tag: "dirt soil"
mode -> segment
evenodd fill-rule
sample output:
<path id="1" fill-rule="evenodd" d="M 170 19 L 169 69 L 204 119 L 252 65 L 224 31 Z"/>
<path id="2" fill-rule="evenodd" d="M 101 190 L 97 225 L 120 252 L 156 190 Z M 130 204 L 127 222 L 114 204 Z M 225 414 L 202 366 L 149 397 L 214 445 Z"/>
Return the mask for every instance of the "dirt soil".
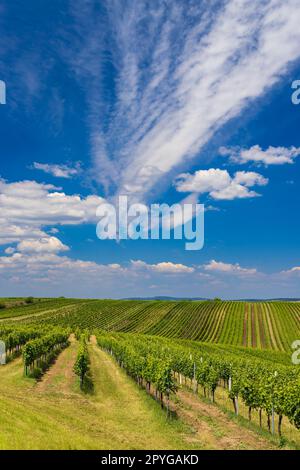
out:
<path id="1" fill-rule="evenodd" d="M 208 404 L 201 400 L 201 398 L 188 391 L 178 389 L 176 401 L 172 403 L 172 407 L 177 413 L 182 420 L 190 424 L 194 431 L 194 435 L 191 441 L 202 440 L 204 445 L 210 449 L 233 450 L 251 449 L 255 450 L 276 449 L 275 445 L 252 430 L 243 427 L 233 421 L 221 410 L 213 404 Z"/>

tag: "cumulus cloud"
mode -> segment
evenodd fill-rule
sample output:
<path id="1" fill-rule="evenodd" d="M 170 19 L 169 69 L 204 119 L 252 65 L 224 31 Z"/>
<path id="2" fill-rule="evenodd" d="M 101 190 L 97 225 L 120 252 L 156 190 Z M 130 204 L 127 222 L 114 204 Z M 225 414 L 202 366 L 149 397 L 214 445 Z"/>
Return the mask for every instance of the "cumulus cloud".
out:
<path id="1" fill-rule="evenodd" d="M 1 208 L 0 221 L 0 244 L 5 244 L 30 239 L 41 239 L 47 236 L 43 229 L 44 226 L 59 225 L 73 225 L 96 222 L 96 208 L 105 201 L 101 197 L 90 195 L 84 198 L 78 195 L 68 195 L 53 185 L 38 183 L 34 181 L 24 181 L 9 183 L 0 179 L 0 204 Z"/>
<path id="2" fill-rule="evenodd" d="M 5 254 L 10 255 L 14 253 L 16 251 L 15 248 L 11 247 L 9 247 L 4 250 Z"/>
<path id="3" fill-rule="evenodd" d="M 39 283 L 44 280 L 51 290 L 52 285 L 57 290 L 57 285 L 64 293 L 64 289 L 69 288 L 72 296 L 80 290 L 82 284 L 85 286 L 85 292 L 92 292 L 95 297 L 97 294 L 97 286 L 100 282 L 102 286 L 111 283 L 113 278 L 114 282 L 121 283 L 130 278 L 130 273 L 127 269 L 115 264 L 101 264 L 91 261 L 86 261 L 78 259 L 73 259 L 66 256 L 61 256 L 54 252 L 37 250 L 31 251 L 27 251 L 20 252 L 16 252 L 9 256 L 0 256 L 0 274 L 2 283 L 9 283 L 13 279 L 17 278 L 22 279 L 22 283 L 27 283 L 31 284 Z M 76 284 L 76 291 L 74 291 L 74 284 Z M 54 290 L 53 295 L 58 291 Z M 26 275 L 24 279 L 24 272 Z"/>
<path id="4" fill-rule="evenodd" d="M 224 170 L 212 168 L 208 170 L 197 170 L 194 174 L 184 173 L 178 176 L 174 183 L 178 192 L 188 192 L 201 194 L 208 193 L 214 200 L 229 200 L 256 197 L 260 195 L 256 192 L 248 189 L 256 185 L 260 186 L 264 186 L 268 183 L 268 179 L 257 173 L 240 171 L 236 172 L 232 178 L 226 169 Z"/>
<path id="5" fill-rule="evenodd" d="M 229 171 L 217 169 L 212 168 L 208 170 L 197 170 L 194 174 L 184 173 L 178 176 L 175 184 L 177 191 L 181 192 L 204 193 L 208 192 L 209 193 L 213 191 L 222 190 L 230 185 L 231 181 L 231 178 L 228 172 Z"/>
<path id="6" fill-rule="evenodd" d="M 56 253 L 69 250 L 69 247 L 65 245 L 57 238 L 52 236 L 53 237 L 44 237 L 40 239 L 29 239 L 21 241 L 17 246 L 17 251 L 25 253 Z"/>
<path id="7" fill-rule="evenodd" d="M 8 293 L 8 289 L 15 290 L 18 282 L 20 292 L 31 293 L 42 296 L 41 292 L 48 293 L 52 295 L 61 295 L 103 297 L 113 297 L 128 296 L 128 291 L 135 295 L 139 292 L 147 293 L 148 285 L 153 285 L 153 281 L 159 275 L 166 288 L 169 288 L 168 276 L 180 275 L 183 280 L 185 275 L 189 276 L 194 272 L 194 268 L 170 262 L 164 262 L 150 265 L 142 261 L 132 262 L 123 266 L 117 263 L 105 264 L 77 259 L 73 259 L 67 256 L 59 254 L 53 251 L 41 250 L 39 245 L 30 246 L 28 251 L 26 246 L 26 250 L 11 252 L 9 256 L 0 256 L 0 276 L 1 280 L 0 291 Z"/>
<path id="8" fill-rule="evenodd" d="M 32 238 L 39 238 L 45 236 L 45 232 L 35 226 L 23 224 L 21 226 L 8 220 L 9 219 L 0 218 L 0 245 L 3 245 L 19 241 L 23 239 Z"/>
<path id="9" fill-rule="evenodd" d="M 145 296 L 149 295 L 149 290 L 153 285 L 157 290 L 155 294 L 195 296 L 203 295 L 203 297 L 221 295 L 227 298 L 241 297 L 241 291 L 246 296 L 251 296 L 251 289 L 259 290 L 262 286 L 261 277 L 267 280 L 269 291 L 278 296 L 278 292 L 285 292 L 287 288 L 291 295 L 295 296 L 298 288 L 300 268 L 296 267 L 290 270 L 267 275 L 259 272 L 254 268 L 246 268 L 237 263 L 233 264 L 213 260 L 202 266 L 189 266 L 169 261 L 163 261 L 152 265 L 141 260 L 132 261 L 128 264 L 122 265 L 117 263 L 105 264 L 73 258 L 54 252 L 46 251 L 22 251 L 15 250 L 6 250 L 6 256 L 0 256 L 0 289 L 3 295 L 8 292 L 14 292 L 18 283 L 20 295 L 64 295 L 99 298 L 100 297 Z M 180 292 L 174 284 L 174 275 L 180 277 Z M 261 294 L 266 295 L 265 284 Z"/>
<path id="10" fill-rule="evenodd" d="M 272 165 L 293 164 L 295 160 L 300 154 L 300 149 L 293 146 L 289 148 L 283 147 L 275 147 L 269 146 L 266 150 L 262 150 L 262 149 L 259 145 L 255 145 L 248 149 L 245 149 L 237 147 L 221 147 L 219 150 L 220 154 L 224 156 L 228 156 L 231 162 L 241 164 L 245 164 L 250 162 L 259 164 L 263 164 L 267 166 Z"/>
<path id="11" fill-rule="evenodd" d="M 33 168 L 44 172 L 53 176 L 61 178 L 71 178 L 74 176 L 79 174 L 81 170 L 80 166 L 80 162 L 75 164 L 76 165 L 70 166 L 63 164 L 47 164 L 35 162 L 33 164 Z"/>
<path id="12" fill-rule="evenodd" d="M 231 274 L 240 276 L 240 275 L 244 276 L 245 275 L 253 275 L 257 274 L 257 270 L 254 268 L 245 268 L 241 267 L 238 263 L 234 264 L 226 263 L 219 261 L 211 260 L 209 263 L 204 265 L 203 267 L 205 271 L 218 273 L 225 274 Z"/>
<path id="13" fill-rule="evenodd" d="M 196 269 L 182 264 L 178 264 L 170 262 L 162 262 L 155 264 L 147 264 L 146 262 L 139 260 L 135 260 L 137 261 L 131 260 L 131 266 L 136 269 L 142 270 L 146 270 L 158 273 L 166 274 L 170 274 L 193 273 Z"/>
<path id="14" fill-rule="evenodd" d="M 300 276 L 300 267 L 296 266 L 297 267 L 294 267 L 288 270 L 282 271 L 280 273 L 281 275 L 286 276 Z"/>
<path id="15" fill-rule="evenodd" d="M 91 276 L 91 282 L 94 282 L 96 275 L 102 276 L 108 274 L 114 278 L 114 275 L 131 276 L 136 279 L 137 270 L 141 278 L 148 273 L 169 274 L 189 274 L 195 272 L 195 268 L 178 263 L 168 262 L 162 262 L 155 264 L 148 264 L 141 260 L 131 261 L 128 266 L 123 266 L 117 263 L 106 264 L 102 264 L 91 261 L 85 261 L 78 259 L 72 259 L 64 255 L 59 256 L 57 252 L 68 249 L 57 241 L 45 241 L 38 243 L 34 240 L 31 245 L 28 242 L 19 244 L 16 250 L 6 252 L 11 256 L 0 256 L 0 268 L 2 276 L 6 274 L 22 275 L 26 271 L 30 277 L 39 275 L 45 277 L 49 276 L 49 282 L 54 281 L 59 273 L 64 274 L 79 276 L 84 273 Z"/>

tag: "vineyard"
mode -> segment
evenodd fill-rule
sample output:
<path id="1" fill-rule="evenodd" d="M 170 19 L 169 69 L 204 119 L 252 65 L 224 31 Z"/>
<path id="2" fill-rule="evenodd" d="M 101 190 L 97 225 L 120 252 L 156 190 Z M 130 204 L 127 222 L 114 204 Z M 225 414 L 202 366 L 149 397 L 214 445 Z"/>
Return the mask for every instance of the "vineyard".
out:
<path id="1" fill-rule="evenodd" d="M 72 308 L 77 308 L 81 303 L 86 302 L 81 300 L 73 299 L 40 299 L 27 304 L 20 301 L 19 302 L 15 301 L 10 303 L 5 300 L 0 302 L 7 308 L 0 309 L 0 322 L 5 322 L 8 318 L 10 321 L 15 320 L 19 320 L 24 321 L 26 318 L 34 316 L 46 315 L 50 315 L 55 313 L 62 312 L 67 308 L 70 312 Z"/>
<path id="2" fill-rule="evenodd" d="M 98 328 L 110 331 L 130 332 L 174 338 L 188 339 L 197 341 L 222 344 L 260 349 L 269 349 L 281 351 L 290 351 L 292 342 L 300 336 L 300 303 L 294 302 L 259 302 L 253 303 L 233 301 L 216 302 L 210 301 L 193 302 L 189 301 L 180 302 L 168 301 L 121 301 L 109 300 L 83 301 L 57 300 L 43 302 L 43 307 L 39 309 L 36 305 L 30 308 L 17 308 L 12 310 L 14 320 L 30 323 L 37 320 L 55 325 L 85 328 Z"/>
<path id="3" fill-rule="evenodd" d="M 201 344 L 193 343 L 183 344 L 179 341 L 167 340 L 155 337 L 99 332 L 97 336 L 98 344 L 116 358 L 118 362 L 139 385 L 143 385 L 150 393 L 152 385 L 155 389 L 155 394 L 159 393 L 161 405 L 165 394 L 168 410 L 169 406 L 170 393 L 176 393 L 177 387 L 176 378 L 180 385 L 188 379 L 196 394 L 199 386 L 203 387 L 203 394 L 215 402 L 215 395 L 217 387 L 221 386 L 228 391 L 228 397 L 232 400 L 235 414 L 239 414 L 239 399 L 248 407 L 248 415 L 250 421 L 252 410 L 258 410 L 261 427 L 263 413 L 265 414 L 269 431 L 271 431 L 271 417 L 274 425 L 275 412 L 278 416 L 278 435 L 283 434 L 281 429 L 283 417 L 287 418 L 296 428 L 300 430 L 300 372 L 298 366 L 283 365 L 248 356 L 242 353 L 236 354 L 212 348 L 208 349 Z"/>
<path id="4" fill-rule="evenodd" d="M 256 432 L 265 432 L 285 445 L 287 435 L 291 446 L 300 446 L 300 368 L 291 361 L 292 343 L 300 337 L 300 304 L 295 302 L 270 302 L 198 301 L 192 302 L 156 301 L 44 299 L 29 305 L 21 305 L 8 308 L 0 323 L 0 339 L 6 346 L 6 366 L 0 366 L 0 381 L 2 370 L 19 364 L 18 380 L 43 380 L 44 373 L 51 376 L 51 371 L 64 355 L 64 351 L 73 351 L 66 372 L 66 378 L 74 377 L 73 389 L 68 390 L 66 397 L 72 401 L 75 389 L 77 396 L 97 393 L 92 382 L 98 380 L 100 356 L 103 364 L 111 361 L 109 367 L 116 367 L 135 382 L 138 390 L 143 391 L 171 421 L 174 414 L 183 412 L 178 403 L 193 400 L 193 408 L 204 399 L 210 414 L 211 406 L 220 406 L 234 417 L 243 419 L 255 427 Z M 57 376 L 51 390 L 56 389 L 54 397 L 60 396 L 57 384 L 62 379 Z M 101 400 L 113 390 L 109 389 L 100 393 Z M 123 394 L 121 389 L 116 391 L 117 397 Z M 105 383 L 99 380 L 100 387 L 105 387 Z M 183 419 L 190 419 L 188 413 Z"/>

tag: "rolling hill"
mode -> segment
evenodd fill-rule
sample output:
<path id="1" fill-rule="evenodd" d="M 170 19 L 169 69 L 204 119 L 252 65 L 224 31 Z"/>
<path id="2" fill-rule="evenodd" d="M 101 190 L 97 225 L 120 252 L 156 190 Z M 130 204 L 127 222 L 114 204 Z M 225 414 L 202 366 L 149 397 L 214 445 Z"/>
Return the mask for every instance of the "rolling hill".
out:
<path id="1" fill-rule="evenodd" d="M 282 351 L 291 351 L 291 343 L 300 337 L 300 303 L 290 302 L 193 301 L 129 300 L 83 300 L 58 299 L 45 301 L 31 307 L 19 307 L 7 310 L 6 315 L 10 317 L 5 321 L 40 322 L 48 322 L 53 324 L 85 328 L 99 328 L 111 331 L 131 332 L 175 338 L 263 349 L 270 349 Z"/>

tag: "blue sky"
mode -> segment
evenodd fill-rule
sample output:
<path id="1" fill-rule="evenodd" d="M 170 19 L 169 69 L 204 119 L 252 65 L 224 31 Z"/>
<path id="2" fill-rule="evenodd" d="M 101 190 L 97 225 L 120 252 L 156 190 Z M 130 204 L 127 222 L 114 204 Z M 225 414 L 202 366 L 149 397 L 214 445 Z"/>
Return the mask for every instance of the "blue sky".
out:
<path id="1" fill-rule="evenodd" d="M 299 251 L 300 225 L 298 214 L 300 176 L 300 107 L 291 103 L 292 82 L 300 79 L 300 6 L 298 0 L 150 1 L 49 0 L 24 2 L 3 0 L 0 4 L 0 79 L 6 83 L 6 105 L 0 105 L 0 295 L 58 295 L 90 297 L 114 297 L 162 295 L 235 298 L 299 297 L 300 265 Z M 156 202 L 174 203 L 190 196 L 205 206 L 205 247 L 200 251 L 185 251 L 183 240 L 101 241 L 96 237 L 96 206 L 121 194 L 128 194 L 133 200 L 149 204 Z"/>

